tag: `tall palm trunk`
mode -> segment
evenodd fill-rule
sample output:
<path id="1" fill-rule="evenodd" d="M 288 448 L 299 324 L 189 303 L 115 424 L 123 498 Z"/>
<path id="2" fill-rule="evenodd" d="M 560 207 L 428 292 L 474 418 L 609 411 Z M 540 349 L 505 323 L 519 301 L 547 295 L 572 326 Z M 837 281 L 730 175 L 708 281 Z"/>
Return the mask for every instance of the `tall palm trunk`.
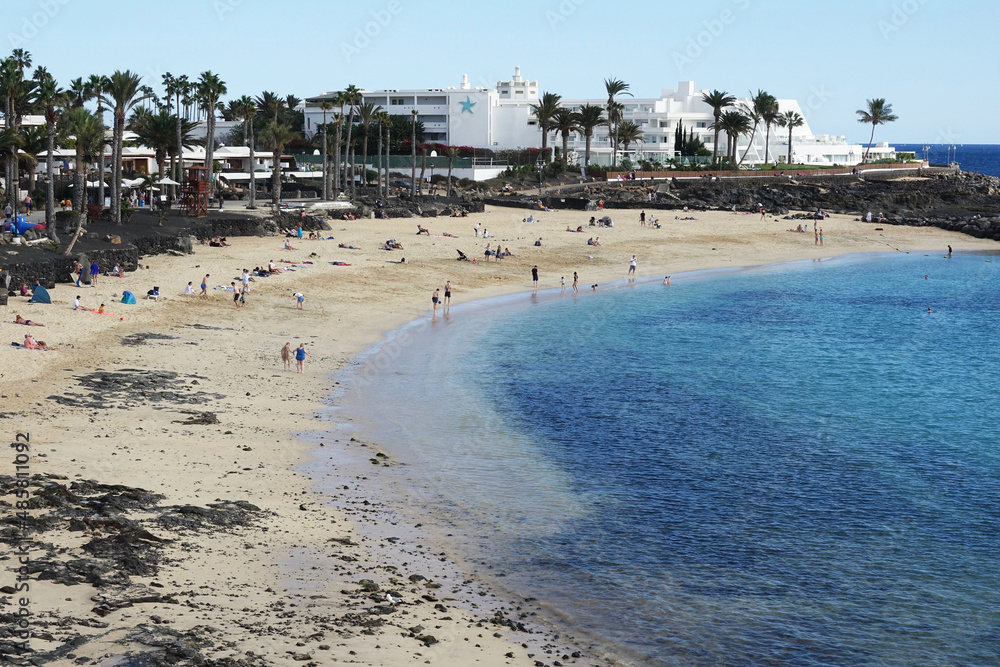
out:
<path id="1" fill-rule="evenodd" d="M 386 122 L 385 135 L 386 144 L 385 153 L 385 171 L 384 194 L 386 198 L 389 196 L 389 168 L 390 162 L 389 157 L 391 153 L 391 126 Z"/>
<path id="2" fill-rule="evenodd" d="M 769 143 L 770 123 L 765 123 L 765 158 L 764 163 L 767 164 L 769 163 Z"/>
<path id="3" fill-rule="evenodd" d="M 325 107 L 323 114 L 322 139 L 322 196 L 323 200 L 329 200 L 330 197 L 328 171 L 328 153 L 327 130 L 327 115 Z"/>
<path id="4" fill-rule="evenodd" d="M 86 167 L 84 159 L 82 142 L 78 138 L 76 148 L 76 168 L 74 176 L 73 209 L 80 213 L 81 219 L 85 219 L 86 213 Z"/>
<path id="5" fill-rule="evenodd" d="M 281 176 L 280 151 L 278 146 L 273 146 L 272 171 L 272 203 L 276 214 L 281 202 Z"/>
<path id="6" fill-rule="evenodd" d="M 414 114 L 413 118 L 411 134 L 411 200 L 415 200 L 417 187 L 416 174 L 416 117 Z"/>
<path id="7" fill-rule="evenodd" d="M 332 187 L 331 196 L 335 190 L 338 194 L 341 190 L 341 181 L 342 173 L 341 169 L 342 147 L 342 122 L 338 122 L 336 127 L 334 153 L 334 157 Z"/>
<path id="8" fill-rule="evenodd" d="M 55 238 L 54 211 L 54 175 L 53 154 L 55 146 L 54 134 L 55 134 L 55 118 L 47 118 L 47 150 L 48 152 L 46 168 L 46 192 L 45 213 L 46 227 L 49 232 L 49 238 Z"/>
<path id="9" fill-rule="evenodd" d="M 590 161 L 591 149 L 592 137 L 592 133 L 585 134 L 585 165 L 589 166 Z"/>
<path id="10" fill-rule="evenodd" d="M 377 148 L 376 181 L 376 196 L 381 196 L 382 188 L 382 156 L 383 144 L 381 126 L 381 122 L 380 120 L 377 126 L 378 140 Z"/>
<path id="11" fill-rule="evenodd" d="M 719 125 L 721 121 L 721 108 L 717 108 L 714 113 L 714 131 L 713 154 L 713 164 L 718 161 L 718 142 L 720 134 L 720 129 Z"/>
<path id="12" fill-rule="evenodd" d="M 350 160 L 354 112 L 354 105 L 352 100 L 351 109 L 347 123 L 346 146 L 346 155 L 349 167 L 345 172 L 343 190 L 353 192 L 353 187 L 354 176 L 353 169 L 353 164 Z M 350 179 L 350 185 L 348 182 L 348 175 Z"/>
<path id="13" fill-rule="evenodd" d="M 113 160 L 114 164 L 113 169 L 111 187 L 111 200 L 110 205 L 112 220 L 119 225 L 121 224 L 121 207 L 120 203 L 121 199 L 120 193 L 122 173 L 122 150 L 119 136 L 123 135 L 124 113 L 120 114 L 116 108 L 114 116 L 113 143 Z"/>
<path id="14" fill-rule="evenodd" d="M 173 180 L 181 183 L 183 168 L 183 147 L 182 128 L 180 104 L 180 93 L 176 93 L 177 107 L 176 130 L 176 138 L 177 142 L 176 151 L 176 156 L 173 171 Z M 171 192 L 175 198 L 177 194 L 177 186 L 171 186 Z"/>
<path id="15" fill-rule="evenodd" d="M 105 185 L 104 181 L 105 175 L 105 167 L 104 144 L 105 134 L 102 128 L 101 138 L 102 140 L 98 157 L 98 168 L 99 172 L 98 183 L 98 204 L 103 207 L 105 196 Z M 101 127 L 104 128 L 104 111 L 103 106 L 99 100 L 98 105 L 98 120 Z"/>
<path id="16" fill-rule="evenodd" d="M 361 183 L 362 189 L 367 186 L 367 155 L 369 134 L 369 129 L 365 128 L 364 140 L 362 150 L 362 176 Z"/>
<path id="17" fill-rule="evenodd" d="M 792 139 L 793 127 L 790 126 L 789 129 L 788 148 L 786 161 L 788 165 L 792 165 Z M 874 133 L 874 127 L 873 130 Z"/>

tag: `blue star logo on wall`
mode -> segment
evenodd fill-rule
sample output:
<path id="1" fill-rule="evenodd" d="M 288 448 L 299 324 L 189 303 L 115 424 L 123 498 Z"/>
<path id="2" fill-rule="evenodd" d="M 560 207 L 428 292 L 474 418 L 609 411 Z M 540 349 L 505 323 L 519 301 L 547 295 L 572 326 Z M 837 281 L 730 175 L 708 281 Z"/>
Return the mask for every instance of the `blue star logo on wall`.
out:
<path id="1" fill-rule="evenodd" d="M 466 101 L 460 101 L 462 108 L 462 113 L 466 112 L 473 113 L 472 107 L 476 105 L 476 102 L 472 102 L 470 96 L 467 95 Z"/>

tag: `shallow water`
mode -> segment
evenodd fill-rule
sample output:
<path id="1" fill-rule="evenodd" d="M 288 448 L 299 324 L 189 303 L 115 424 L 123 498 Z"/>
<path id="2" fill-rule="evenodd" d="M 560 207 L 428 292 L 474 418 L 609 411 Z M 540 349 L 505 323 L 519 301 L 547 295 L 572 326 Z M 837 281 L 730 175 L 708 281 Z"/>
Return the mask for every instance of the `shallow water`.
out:
<path id="1" fill-rule="evenodd" d="M 537 597 L 572 626 L 643 665 L 770 664 L 995 665 L 1000 655 L 1000 461 L 992 416 L 1000 382 L 995 336 L 1000 322 L 1000 258 L 985 255 L 893 254 L 779 265 L 734 272 L 676 276 L 670 287 L 653 282 L 574 297 L 568 291 L 479 302 L 405 328 L 361 359 L 337 404 L 404 464 L 393 472 L 401 503 L 420 513 L 459 555 L 519 594 Z"/>

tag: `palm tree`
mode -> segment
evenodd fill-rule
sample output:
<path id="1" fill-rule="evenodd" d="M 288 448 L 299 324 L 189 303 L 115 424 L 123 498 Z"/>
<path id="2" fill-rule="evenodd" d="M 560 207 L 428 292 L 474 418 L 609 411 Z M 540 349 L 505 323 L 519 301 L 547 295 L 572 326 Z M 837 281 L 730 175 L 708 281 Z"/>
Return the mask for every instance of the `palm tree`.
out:
<path id="1" fill-rule="evenodd" d="M 449 158 L 448 167 L 447 186 L 446 197 L 450 197 L 452 190 L 452 174 L 454 161 L 456 157 L 459 157 L 459 150 L 454 147 L 450 147 L 445 151 L 445 155 Z"/>
<path id="2" fill-rule="evenodd" d="M 9 143 L 5 146 L 6 160 L 6 180 L 8 201 L 16 208 L 19 189 L 18 153 L 13 139 L 18 136 L 23 115 L 30 110 L 34 102 L 33 97 L 36 82 L 24 79 L 23 74 L 24 67 L 30 66 L 30 54 L 18 48 L 12 56 L 5 59 L 0 64 L 0 94 L 3 98 L 4 108 L 5 128 L 14 131 L 8 134 Z"/>
<path id="3" fill-rule="evenodd" d="M 537 120 L 540 129 L 542 133 L 541 144 L 541 149 L 543 157 L 548 144 L 548 136 L 551 126 L 556 115 L 560 108 L 559 103 L 561 99 L 560 95 L 548 92 L 544 92 L 538 104 L 530 105 L 531 112 Z"/>
<path id="4" fill-rule="evenodd" d="M 87 165 L 85 158 L 88 143 L 93 143 L 94 139 L 99 139 L 103 149 L 103 125 L 86 109 L 81 106 L 72 109 L 64 116 L 63 120 L 66 132 L 74 137 L 76 159 L 74 179 L 73 207 L 79 214 L 76 233 L 63 254 L 69 256 L 76 241 L 79 237 L 83 224 L 86 218 L 86 185 Z"/>
<path id="5" fill-rule="evenodd" d="M 585 104 L 580 107 L 580 110 L 577 114 L 577 121 L 578 127 L 577 132 L 584 136 L 585 140 L 585 165 L 590 165 L 591 144 L 594 130 L 608 121 L 602 116 L 604 110 L 599 106 L 591 104 Z"/>
<path id="6" fill-rule="evenodd" d="M 731 110 L 723 113 L 718 124 L 713 123 L 713 129 L 725 131 L 728 139 L 727 144 L 727 150 L 726 159 L 735 166 L 737 149 L 739 137 L 750 132 L 751 124 L 749 117 L 742 112 L 737 110 Z"/>
<path id="7" fill-rule="evenodd" d="M 253 125 L 258 111 L 256 102 L 249 95 L 244 95 L 234 101 L 234 111 L 243 124 L 244 142 L 249 149 L 250 172 L 248 208 L 255 209 L 255 162 L 254 129 Z"/>
<path id="8" fill-rule="evenodd" d="M 139 142 L 143 145 L 154 150 L 156 161 L 161 180 L 166 174 L 165 164 L 167 157 L 175 154 L 176 150 L 175 136 L 176 118 L 165 108 L 156 113 L 140 107 L 129 121 L 129 129 L 136 134 Z M 195 139 L 192 135 L 195 125 L 192 121 L 182 120 L 182 149 L 202 144 L 201 140 Z"/>
<path id="9" fill-rule="evenodd" d="M 361 100 L 361 90 L 352 84 L 347 87 L 343 92 L 345 99 L 345 103 L 351 107 L 347 121 L 347 128 L 346 145 L 349 159 L 350 153 L 352 132 L 354 123 L 355 105 Z M 350 182 L 350 187 L 353 194 L 354 187 L 354 171 L 353 164 L 349 164 Z M 348 189 L 347 176 L 345 172 L 344 190 Z"/>
<path id="10" fill-rule="evenodd" d="M 777 122 L 779 126 L 788 128 L 788 152 L 786 162 L 792 164 L 793 129 L 797 127 L 801 127 L 805 122 L 803 117 L 798 113 L 792 110 L 788 110 L 783 114 L 779 116 Z"/>
<path id="11" fill-rule="evenodd" d="M 121 189 L 123 137 L 125 126 L 125 120 L 129 112 L 145 98 L 140 91 L 141 76 L 128 70 L 116 72 L 110 77 L 107 88 L 99 94 L 105 104 L 112 108 L 114 113 L 113 140 L 113 170 L 111 187 L 112 193 L 112 201 L 111 210 L 112 218 L 118 225 L 122 224 L 121 211 Z"/>
<path id="12" fill-rule="evenodd" d="M 50 230 L 50 238 L 54 233 L 54 157 L 56 130 L 62 108 L 67 105 L 68 100 L 66 92 L 59 87 L 55 79 L 45 71 L 41 76 L 38 70 L 35 76 L 39 78 L 38 97 L 38 102 L 44 109 L 44 114 L 46 122 L 46 145 L 47 149 L 46 170 L 46 197 L 45 210 L 46 228 Z"/>
<path id="13" fill-rule="evenodd" d="M 366 102 L 361 104 L 358 108 L 359 128 L 363 137 L 362 154 L 362 185 L 367 187 L 367 160 L 369 137 L 372 124 L 376 122 L 378 113 L 381 111 L 381 107 L 371 102 Z"/>
<path id="14" fill-rule="evenodd" d="M 278 123 L 272 123 L 268 128 L 265 135 L 271 146 L 273 154 L 272 159 L 272 202 L 276 212 L 281 202 L 281 170 L 280 157 L 284 146 L 296 136 L 289 125 Z"/>
<path id="15" fill-rule="evenodd" d="M 761 112 L 761 118 L 765 126 L 766 133 L 765 136 L 765 163 L 769 163 L 769 142 L 770 130 L 772 125 L 777 125 L 780 114 L 779 105 L 776 99 L 772 103 L 765 107 Z"/>
<path id="16" fill-rule="evenodd" d="M 320 100 L 318 107 L 323 111 L 322 136 L 322 196 L 323 200 L 328 200 L 330 196 L 328 170 L 328 162 L 327 115 L 329 111 L 333 109 L 333 104 L 328 100 Z"/>
<path id="17" fill-rule="evenodd" d="M 26 173 L 28 179 L 26 189 L 29 194 L 33 195 L 36 185 L 36 169 L 38 162 L 38 156 L 47 151 L 47 129 L 39 126 L 23 127 L 20 131 L 22 141 L 18 155 L 19 168 Z"/>
<path id="18" fill-rule="evenodd" d="M 886 102 L 885 98 L 866 99 L 866 109 L 860 109 L 856 111 L 859 122 L 872 125 L 872 130 L 870 140 L 863 159 L 867 161 L 873 141 L 875 129 L 879 125 L 895 121 L 898 117 L 893 114 L 892 105 Z"/>
<path id="19" fill-rule="evenodd" d="M 416 176 L 416 130 L 418 111 L 414 108 L 411 112 L 412 119 L 411 152 L 411 201 L 415 200 L 417 187 Z"/>
<path id="20" fill-rule="evenodd" d="M 721 126 L 722 113 L 725 108 L 731 106 L 735 103 L 736 98 L 724 91 L 714 90 L 709 93 L 704 93 L 702 97 L 702 101 L 713 109 L 714 121 L 714 125 L 713 163 L 717 162 L 718 156 L 718 143 Z"/>
<path id="21" fill-rule="evenodd" d="M 618 123 L 622 120 L 623 110 L 622 105 L 618 104 L 615 99 L 615 95 L 625 94 L 632 95 L 628 91 L 630 85 L 619 79 L 605 79 L 604 83 L 608 97 L 607 104 L 607 121 L 609 128 L 609 135 L 612 145 L 612 165 L 617 164 L 617 148 L 618 140 L 617 133 Z"/>
<path id="22" fill-rule="evenodd" d="M 104 107 L 101 95 L 106 89 L 109 83 L 108 77 L 96 74 L 91 76 L 85 81 L 84 96 L 84 100 L 96 99 L 97 103 L 97 118 L 102 127 L 104 126 Z M 98 156 L 98 168 L 99 172 L 98 183 L 98 201 L 102 206 L 105 198 L 105 156 L 102 149 Z"/>
<path id="23" fill-rule="evenodd" d="M 336 127 L 336 139 L 334 149 L 334 188 L 338 193 L 342 191 L 342 168 L 341 164 L 343 139 L 343 126 L 345 118 L 345 107 L 348 101 L 348 98 L 344 90 L 336 94 L 333 99 L 333 103 L 339 106 L 339 113 L 334 115 L 334 120 Z"/>
<path id="24" fill-rule="evenodd" d="M 630 120 L 621 122 L 617 130 L 617 138 L 623 146 L 624 152 L 627 158 L 629 146 L 633 143 L 642 142 L 644 137 L 642 128 L 633 121 Z"/>
<path id="25" fill-rule="evenodd" d="M 753 123 L 750 140 L 746 149 L 739 161 L 741 165 L 753 144 L 758 126 L 762 122 L 765 111 L 772 108 L 777 110 L 777 101 L 773 96 L 766 92 L 759 89 L 756 95 L 751 96 L 751 101 L 750 105 L 744 105 L 742 109 L 743 111 Z"/>
<path id="26" fill-rule="evenodd" d="M 552 121 L 552 129 L 560 134 L 562 139 L 562 155 L 564 161 L 568 161 L 568 142 L 570 134 L 579 131 L 578 118 L 576 114 L 565 108 L 559 108 Z"/>
<path id="27" fill-rule="evenodd" d="M 199 101 L 206 114 L 205 166 L 211 170 L 213 165 L 216 119 L 216 113 L 219 103 L 219 98 L 228 92 L 225 82 L 221 80 L 219 76 L 210 71 L 206 71 L 201 74 L 197 83 L 197 92 Z"/>

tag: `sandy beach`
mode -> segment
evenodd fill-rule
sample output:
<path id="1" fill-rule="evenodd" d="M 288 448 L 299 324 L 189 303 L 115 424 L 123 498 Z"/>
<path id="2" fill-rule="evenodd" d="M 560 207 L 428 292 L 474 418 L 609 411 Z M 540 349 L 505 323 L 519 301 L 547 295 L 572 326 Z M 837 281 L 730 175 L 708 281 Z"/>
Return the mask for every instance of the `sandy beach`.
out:
<path id="1" fill-rule="evenodd" d="M 587 228 L 590 212 L 535 213 L 491 207 L 467 218 L 334 221 L 322 240 L 290 239 L 294 250 L 282 250 L 284 238 L 230 238 L 230 248 L 196 246 L 194 255 L 146 257 L 140 270 L 123 278 L 101 277 L 96 288 L 58 284 L 47 306 L 12 297 L 2 319 L 8 341 L 21 341 L 27 332 L 54 348 L 52 352 L 0 349 L 0 394 L 8 441 L 21 431 L 30 433 L 30 471 L 65 484 L 86 480 L 161 493 L 159 513 L 141 502 L 128 517 L 161 541 L 142 538 L 159 553 L 156 572 L 130 575 L 131 584 L 148 593 L 119 608 L 87 583 L 29 582 L 34 652 L 50 652 L 75 635 L 91 637 L 48 664 L 110 664 L 110 657 L 141 649 L 135 627 L 190 631 L 205 639 L 196 649 L 216 664 L 505 665 L 605 664 L 607 658 L 538 620 L 531 601 L 515 600 L 472 579 L 417 527 L 381 508 L 378 467 L 399 462 L 377 445 L 329 435 L 323 400 L 337 389 L 331 375 L 388 331 L 431 313 L 431 293 L 451 281 L 453 303 L 532 290 L 532 266 L 539 269 L 539 289 L 557 288 L 578 272 L 581 292 L 627 276 L 631 256 L 637 256 L 637 277 L 671 277 L 680 290 L 684 271 L 817 259 L 856 252 L 934 252 L 1000 249 L 1000 243 L 934 228 L 867 224 L 846 215 L 823 220 L 824 246 L 817 246 L 813 232 L 790 232 L 799 222 L 727 212 L 662 213 L 660 228 L 639 225 L 639 210 L 608 210 L 614 228 Z M 85 521 L 83 527 L 59 526 L 43 536 L 52 547 L 31 557 L 66 562 L 95 553 L 82 547 L 102 529 Z M 337 498 L 318 492 L 311 471 L 330 458 L 333 476 L 342 457 L 373 462 L 371 474 L 343 477 Z M 236 308 L 228 287 L 242 272 L 274 261 L 291 270 L 253 281 L 245 306 Z M 284 370 L 278 353 L 285 342 L 308 349 L 303 373 Z M 197 285 L 209 273 L 209 297 L 183 296 L 185 284 Z M 500 262 L 483 259 L 486 243 L 514 253 Z M 209 526 L 214 515 L 189 509 L 218 507 L 230 522 Z M 76 295 L 87 309 L 105 304 L 105 315 L 71 310 Z M 0 586 L 13 585 L 12 561 L 4 561 Z M 29 328 L 11 323 L 16 313 L 46 326 Z M 126 288 L 140 298 L 135 306 L 118 303 Z M 404 249 L 385 252 L 381 245 L 394 237 Z M 166 299 L 141 298 L 155 284 Z M 14 475 L 11 455 L 0 475 Z M 201 524 L 180 522 L 181 517 L 202 516 Z M 305 295 L 303 310 L 296 309 L 296 291 Z M 458 249 L 477 261 L 458 262 Z M 416 235 L 418 220 L 431 235 Z"/>

